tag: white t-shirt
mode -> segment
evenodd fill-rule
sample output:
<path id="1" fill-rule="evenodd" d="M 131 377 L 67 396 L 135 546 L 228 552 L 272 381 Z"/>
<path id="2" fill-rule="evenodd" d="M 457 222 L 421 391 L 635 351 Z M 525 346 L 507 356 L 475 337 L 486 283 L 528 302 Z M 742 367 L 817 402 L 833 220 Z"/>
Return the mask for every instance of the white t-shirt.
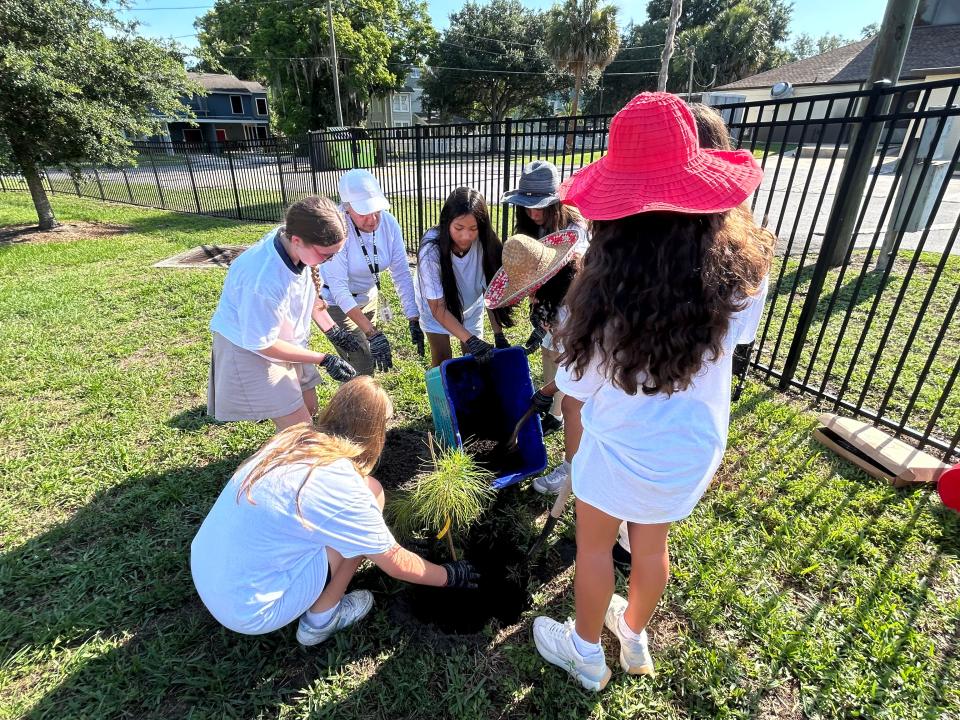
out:
<path id="1" fill-rule="evenodd" d="M 483 270 L 483 256 L 480 241 L 475 241 L 463 258 L 451 253 L 451 261 L 463 311 L 463 323 L 465 330 L 478 337 L 482 336 L 484 310 L 483 296 L 487 285 Z M 438 235 L 438 230 L 434 228 L 426 232 L 421 242 L 415 286 L 416 301 L 419 311 L 421 328 L 427 333 L 450 334 L 434 317 L 427 301 L 440 299 L 444 297 L 440 274 L 439 249 L 434 241 Z"/>
<path id="2" fill-rule="evenodd" d="M 766 279 L 758 295 L 749 299 L 746 307 L 732 317 L 719 359 L 705 364 L 688 389 L 671 394 L 644 395 L 641 389 L 632 396 L 617 388 L 598 370 L 598 356 L 580 379 L 573 379 L 571 370 L 561 366 L 555 378 L 559 390 L 585 402 L 581 415 L 584 434 L 573 460 L 573 490 L 579 499 L 619 519 L 639 523 L 659 523 L 679 520 L 690 514 L 711 481 L 725 450 L 729 423 L 733 350 L 736 345 L 753 341 L 762 315 L 767 288 Z"/>
<path id="3" fill-rule="evenodd" d="M 227 628 L 252 635 L 272 631 L 296 619 L 317 599 L 327 572 L 326 547 L 331 547 L 345 558 L 382 553 L 397 544 L 383 519 L 375 498 L 352 464 L 345 458 L 315 469 L 300 493 L 300 510 L 307 527 L 298 518 L 295 498 L 309 466 L 289 465 L 272 470 L 254 484 L 251 493 L 254 505 L 237 492 L 256 462 L 256 458 L 242 466 L 228 482 L 205 519 L 191 544 L 191 570 L 198 593 L 211 614 Z M 318 584 L 312 580 L 317 574 L 322 579 Z"/>
<path id="4" fill-rule="evenodd" d="M 218 333 L 235 345 L 254 352 L 267 348 L 279 339 L 304 347 L 308 345 L 312 327 L 312 312 L 316 299 L 316 291 L 307 266 L 294 266 L 276 235 L 283 228 L 275 228 L 255 244 L 239 255 L 230 265 L 217 308 L 210 322 L 210 330 Z"/>
<path id="5" fill-rule="evenodd" d="M 404 314 L 409 318 L 416 317 L 418 312 L 414 295 L 413 283 L 401 230 L 397 221 L 391 213 L 382 210 L 379 225 L 373 233 L 358 232 L 347 211 L 341 206 L 347 229 L 347 239 L 343 249 L 323 266 L 325 286 L 322 297 L 332 305 L 336 305 L 345 313 L 357 306 L 365 306 L 369 300 L 369 293 L 377 285 L 371 267 L 381 272 L 388 269 L 400 298 Z M 376 249 L 376 261 L 374 257 L 374 245 Z"/>

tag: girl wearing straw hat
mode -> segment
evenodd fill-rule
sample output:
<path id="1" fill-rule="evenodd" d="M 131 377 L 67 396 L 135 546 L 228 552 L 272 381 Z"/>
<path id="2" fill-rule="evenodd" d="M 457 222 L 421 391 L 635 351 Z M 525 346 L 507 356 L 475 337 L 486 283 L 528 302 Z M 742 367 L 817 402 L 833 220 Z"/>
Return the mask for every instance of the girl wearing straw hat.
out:
<path id="1" fill-rule="evenodd" d="M 415 290 L 421 328 L 426 334 L 431 353 L 431 368 L 452 357 L 451 337 L 457 337 L 464 353 L 472 353 L 480 363 L 491 359 L 494 347 L 503 348 L 510 346 L 501 329 L 513 325 L 509 310 L 487 310 L 494 337 L 494 346 L 483 340 L 484 291 L 501 264 L 502 244 L 493 229 L 485 200 L 477 190 L 461 187 L 453 191 L 444 203 L 438 225 L 425 233 L 420 246 Z"/>
<path id="2" fill-rule="evenodd" d="M 773 246 L 773 235 L 756 225 L 744 202 L 762 181 L 763 173 L 749 152 L 700 149 L 693 116 L 680 99 L 667 93 L 642 93 L 626 105 L 612 121 L 608 154 L 571 177 L 560 190 L 565 202 L 576 205 L 592 223 L 592 246 L 566 300 L 570 312 L 557 337 L 563 348 L 555 388 L 568 393 L 567 401 L 581 403 L 582 436 L 572 463 L 572 484 L 576 499 L 575 619 L 564 624 L 543 616 L 535 619 L 532 633 L 539 653 L 549 662 L 564 668 L 587 689 L 601 690 L 611 678 L 599 639 L 605 625 L 619 641 L 619 664 L 629 674 L 653 674 L 654 667 L 647 645 L 646 627 L 670 574 L 667 541 L 670 524 L 689 516 L 720 463 L 728 437 L 733 347 L 754 337 L 762 313 Z M 628 597 L 615 596 L 612 550 L 621 521 L 627 521 L 632 552 Z"/>
<path id="3" fill-rule="evenodd" d="M 562 230 L 575 231 L 579 237 L 573 252 L 582 257 L 589 247 L 589 236 L 586 221 L 575 208 L 561 203 L 558 193 L 560 184 L 559 171 L 555 165 L 545 160 L 535 160 L 523 167 L 517 188 L 504 193 L 500 201 L 516 206 L 514 233 L 539 238 Z M 525 344 L 528 355 L 542 349 L 543 372 L 545 382 L 551 382 L 556 375 L 558 354 L 548 329 L 543 326 L 537 314 L 531 313 L 532 332 Z M 561 404 L 563 393 L 556 393 L 551 407 L 541 415 L 542 424 L 545 434 L 562 428 Z"/>

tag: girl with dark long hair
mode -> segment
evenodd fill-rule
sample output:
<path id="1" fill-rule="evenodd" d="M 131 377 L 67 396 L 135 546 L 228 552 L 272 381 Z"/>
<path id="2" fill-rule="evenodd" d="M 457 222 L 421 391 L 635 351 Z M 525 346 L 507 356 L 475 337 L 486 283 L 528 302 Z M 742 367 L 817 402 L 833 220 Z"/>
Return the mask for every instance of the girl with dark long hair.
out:
<path id="1" fill-rule="evenodd" d="M 573 455 L 571 476 L 576 505 L 575 619 L 563 624 L 543 616 L 534 621 L 534 640 L 542 657 L 570 672 L 586 689 L 602 690 L 611 674 L 598 641 L 605 625 L 619 641 L 619 665 L 629 674 L 654 674 L 645 628 L 664 590 L 669 574 L 668 533 L 671 523 L 687 518 L 705 491 L 722 459 L 728 433 L 733 347 L 753 338 L 762 315 L 774 237 L 756 224 L 743 204 L 764 177 L 749 151 L 706 150 L 698 146 L 695 120 L 684 103 L 668 93 L 643 93 L 632 100 L 612 121 L 608 155 L 574 175 L 561 189 L 564 202 L 575 204 L 592 223 L 591 247 L 565 301 L 570 313 L 557 336 L 562 350 L 557 378 L 534 395 L 535 405 L 559 390 L 565 392 L 564 415 L 580 424 L 579 447 L 566 447 Z M 628 597 L 615 596 L 612 548 L 622 521 L 627 523 L 632 553 Z"/>
<path id="2" fill-rule="evenodd" d="M 458 339 L 464 353 L 472 353 L 480 363 L 490 360 L 494 347 L 501 348 L 510 346 L 503 335 L 503 328 L 513 325 L 509 310 L 492 310 L 487 312 L 494 335 L 495 346 L 483 341 L 484 291 L 502 263 L 502 245 L 493 228 L 485 200 L 478 191 L 463 186 L 453 191 L 444 203 L 438 225 L 424 233 L 418 255 L 417 280 L 415 290 L 421 325 L 429 343 L 432 368 L 452 357 L 451 337 Z"/>

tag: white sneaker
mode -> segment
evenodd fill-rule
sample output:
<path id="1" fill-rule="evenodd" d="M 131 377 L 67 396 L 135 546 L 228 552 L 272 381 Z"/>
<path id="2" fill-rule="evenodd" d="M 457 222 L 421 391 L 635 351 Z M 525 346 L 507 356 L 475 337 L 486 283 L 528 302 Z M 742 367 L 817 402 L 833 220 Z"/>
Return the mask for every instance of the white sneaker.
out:
<path id="1" fill-rule="evenodd" d="M 539 653 L 547 661 L 564 669 L 586 689 L 594 691 L 603 690 L 611 676 L 611 671 L 607 665 L 602 652 L 598 652 L 595 657 L 584 658 L 576 649 L 572 636 L 574 629 L 574 621 L 569 619 L 563 624 L 544 616 L 535 618 L 533 625 L 534 640 Z"/>
<path id="2" fill-rule="evenodd" d="M 336 632 L 358 621 L 368 614 L 372 607 L 374 600 L 371 592 L 366 590 L 357 590 L 344 595 L 340 602 L 337 612 L 327 625 L 321 628 L 315 628 L 307 623 L 301 616 L 296 635 L 297 641 L 303 645 L 310 646 L 318 644 L 326 640 Z"/>
<path id="3" fill-rule="evenodd" d="M 647 636 L 645 628 L 640 634 L 641 639 L 637 641 L 623 636 L 620 629 L 620 620 L 627 606 L 627 600 L 614 593 L 605 616 L 605 625 L 619 640 L 621 649 L 619 656 L 620 664 L 624 671 L 632 675 L 655 675 L 653 662 L 648 648 Z"/>
<path id="4" fill-rule="evenodd" d="M 542 494 L 558 494 L 562 485 L 570 473 L 570 462 L 564 461 L 547 475 L 535 478 L 532 483 L 532 486 L 535 491 Z"/>

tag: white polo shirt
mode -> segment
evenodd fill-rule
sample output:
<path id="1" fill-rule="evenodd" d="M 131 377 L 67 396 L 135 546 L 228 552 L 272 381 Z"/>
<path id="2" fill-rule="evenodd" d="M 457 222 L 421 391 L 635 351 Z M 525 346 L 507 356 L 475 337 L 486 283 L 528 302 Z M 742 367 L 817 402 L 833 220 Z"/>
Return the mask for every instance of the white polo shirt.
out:
<path id="1" fill-rule="evenodd" d="M 316 291 L 308 268 L 303 265 L 294 265 L 277 237 L 282 226 L 267 233 L 262 239 L 239 255 L 230 265 L 216 310 L 210 322 L 210 330 L 219 334 L 238 347 L 257 352 L 270 346 L 278 340 L 283 340 L 306 348 L 312 329 L 312 312 L 316 299 Z"/>

